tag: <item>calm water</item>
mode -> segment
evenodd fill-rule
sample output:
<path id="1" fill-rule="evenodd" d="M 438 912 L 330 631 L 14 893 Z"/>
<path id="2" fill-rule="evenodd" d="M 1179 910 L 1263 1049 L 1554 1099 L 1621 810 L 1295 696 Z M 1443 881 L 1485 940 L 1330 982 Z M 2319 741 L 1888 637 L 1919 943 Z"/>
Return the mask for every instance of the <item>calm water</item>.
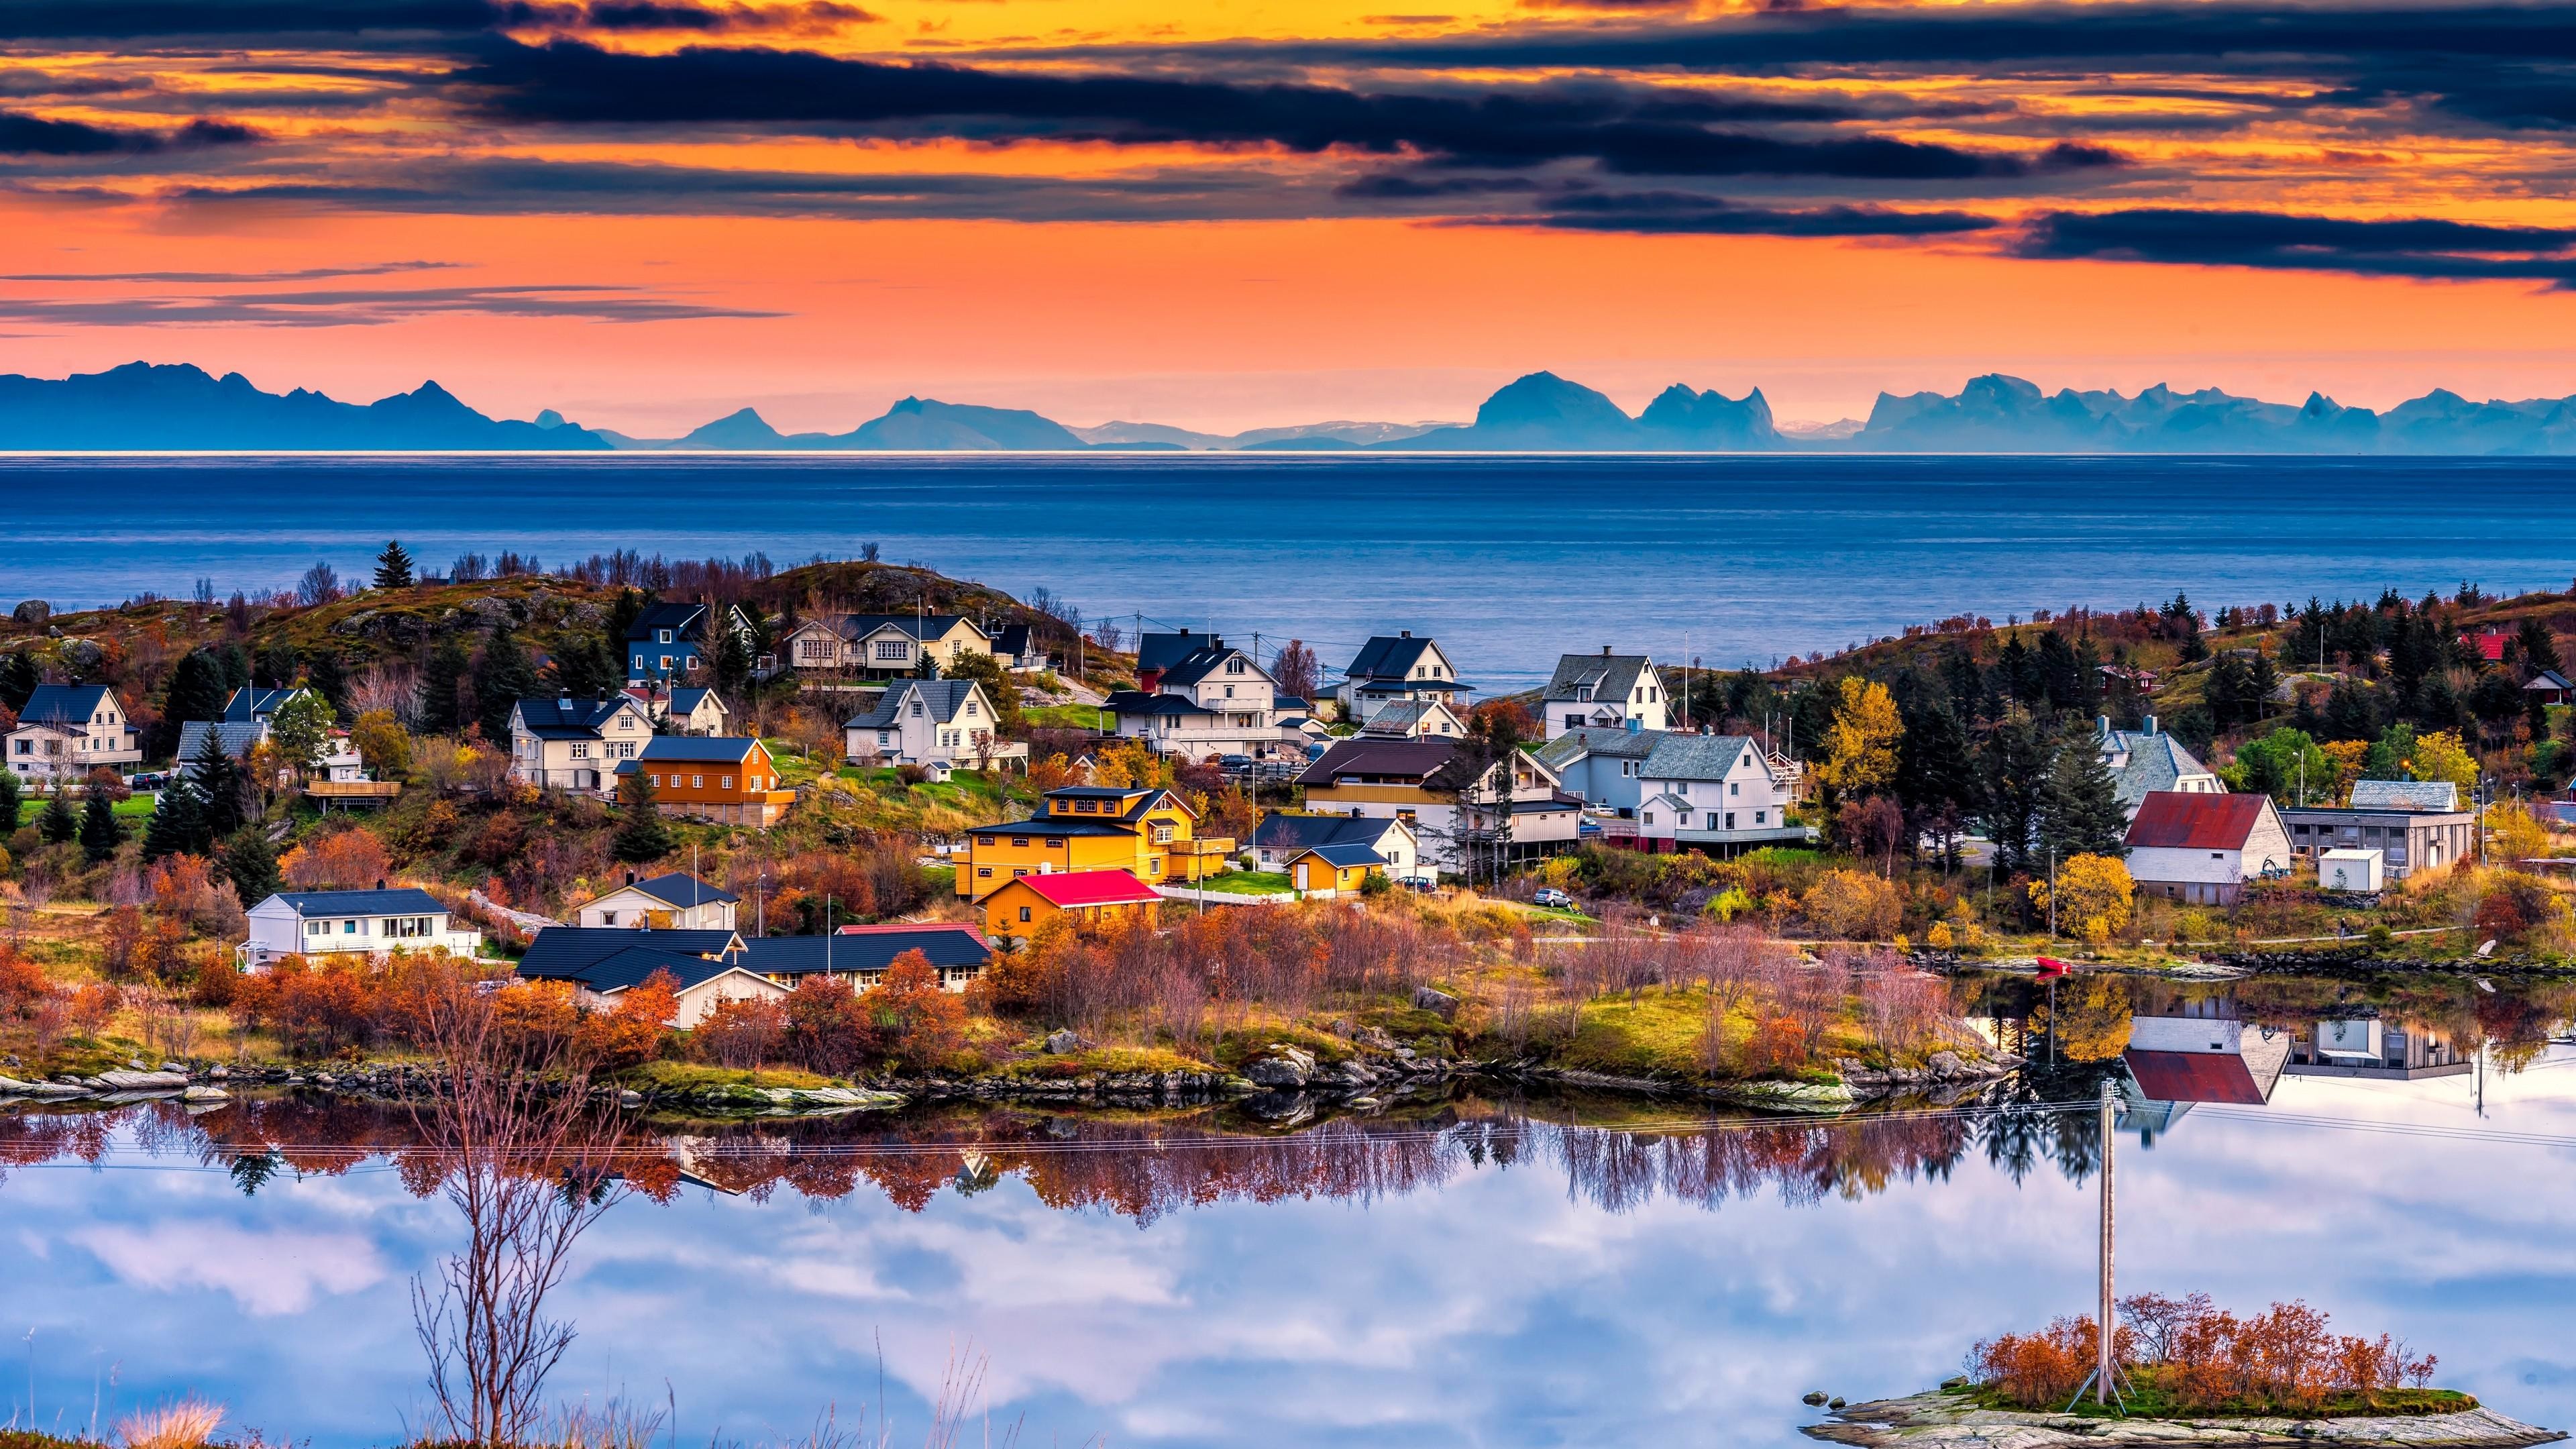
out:
<path id="1" fill-rule="evenodd" d="M 698 1180 L 621 1202 L 585 1240 L 557 1306 L 582 1329 L 559 1391 L 677 1401 L 679 1443 L 791 1437 L 824 1408 L 877 1401 L 879 1349 L 900 1443 L 917 1436 L 955 1344 L 989 1356 L 987 1403 L 1027 1444 L 1308 1445 L 1795 1444 L 1807 1387 L 1861 1397 L 1921 1388 L 1953 1371 L 1973 1338 L 2087 1309 L 2094 1279 L 2091 1114 L 1910 1117 L 1816 1127 L 1699 1123 L 1694 1109 L 1591 1105 L 1665 1128 L 1625 1133 L 1561 1125 L 1569 1110 L 1472 1097 L 1281 1134 L 1226 1116 L 1123 1125 L 1003 1111 L 720 1131 L 677 1146 Z M 224 1399 L 238 1422 L 323 1449 L 387 1442 L 419 1399 L 406 1284 L 459 1236 L 450 1208 L 410 1190 L 394 1158 L 403 1124 L 353 1109 L 248 1101 L 191 1119 L 168 1107 L 0 1118 L 1 1401 L 49 1426 L 190 1387 Z M 2254 1104 L 2133 1107 L 2119 1136 L 2123 1291 L 2205 1289 L 2238 1307 L 2303 1296 L 2351 1331 L 2391 1331 L 2443 1357 L 2441 1377 L 2528 1421 L 2575 1425 L 2576 1048 L 2547 1044 L 2526 1011 L 2506 1027 L 2528 1064 L 2402 1081 L 2280 1074 Z M 2503 1018 L 2459 989 L 2417 1029 L 2473 1062 L 2476 1021 Z M 2095 1002 L 2070 1004 L 2068 1032 L 2114 1051 L 2141 1029 L 2102 1031 Z M 2027 1099 L 2083 1096 L 2095 1066 L 2013 1088 Z M 235 1163 L 273 1143 L 282 1166 L 250 1196 Z M 2292 1005 L 2278 1031 L 2305 1030 L 2316 1006 Z"/>
<path id="2" fill-rule="evenodd" d="M 1726 667 L 1834 647 L 1967 609 L 1997 618 L 2078 603 L 2121 607 L 2185 590 L 2211 604 L 2456 587 L 2564 587 L 2576 568 L 2576 461 L 2560 459 L 1492 458 L 1082 457 L 687 458 L 618 456 L 388 459 L 0 459 L 9 527 L 0 533 L 0 602 L 37 594 L 64 606 L 113 602 L 144 590 L 183 595 L 203 576 L 224 592 L 287 585 L 318 557 L 355 576 L 390 534 L 435 568 L 462 551 L 516 548 L 551 562 L 622 546 L 689 556 L 765 551 L 780 564 L 879 542 L 885 555 L 1024 593 L 1042 584 L 1098 615 L 1309 641 L 1337 669 L 1370 633 L 1407 627 L 1438 634 L 1473 683 L 1516 689 L 1543 678 L 1557 653 L 1612 643 Z"/>

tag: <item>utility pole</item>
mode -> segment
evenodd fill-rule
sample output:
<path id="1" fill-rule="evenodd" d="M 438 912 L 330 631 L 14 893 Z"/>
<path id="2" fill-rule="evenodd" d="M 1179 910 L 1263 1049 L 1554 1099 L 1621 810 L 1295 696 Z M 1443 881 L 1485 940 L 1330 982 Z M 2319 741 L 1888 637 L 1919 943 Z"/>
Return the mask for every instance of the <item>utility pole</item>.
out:
<path id="1" fill-rule="evenodd" d="M 2114 1200 L 2113 1165 L 2115 1142 L 2115 1095 L 2112 1081 L 2106 1077 L 2100 1087 L 2099 1124 L 2101 1147 L 2099 1273 L 2099 1315 L 2097 1321 L 2096 1405 L 2107 1405 L 2113 1396 L 2115 1299 L 2114 1280 Z"/>

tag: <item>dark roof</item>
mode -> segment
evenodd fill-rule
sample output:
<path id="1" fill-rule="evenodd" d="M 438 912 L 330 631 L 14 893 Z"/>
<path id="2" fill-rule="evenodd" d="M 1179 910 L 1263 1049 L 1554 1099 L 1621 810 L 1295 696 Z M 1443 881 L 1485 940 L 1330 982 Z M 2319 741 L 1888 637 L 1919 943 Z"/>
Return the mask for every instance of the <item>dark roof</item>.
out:
<path id="1" fill-rule="evenodd" d="M 1343 843 L 1372 845 L 1397 823 L 1391 819 L 1282 812 L 1264 816 L 1257 824 L 1251 842 L 1255 849 L 1289 850 Z"/>
<path id="2" fill-rule="evenodd" d="M 1046 798 L 1113 800 L 1125 800 L 1144 795 L 1159 793 L 1163 787 L 1155 786 L 1119 786 L 1076 785 L 1060 787 L 1046 792 Z"/>
<path id="3" fill-rule="evenodd" d="M 221 718 L 228 722 L 251 722 L 274 713 L 288 698 L 301 691 L 291 688 L 254 688 L 236 689 L 228 699 Z"/>
<path id="4" fill-rule="evenodd" d="M 240 759 L 260 740 L 260 725 L 247 722 L 225 722 L 187 721 L 182 723 L 176 757 L 183 770 L 193 768 L 192 764 L 203 752 L 205 739 L 209 731 L 217 733 L 222 741 L 224 753 L 231 758 Z"/>
<path id="5" fill-rule="evenodd" d="M 1667 733 L 1662 735 L 1646 756 L 1638 771 L 1640 778 L 1694 781 L 1720 781 L 1750 758 L 1758 765 L 1762 760 L 1761 751 L 1750 737 Z"/>
<path id="6" fill-rule="evenodd" d="M 2122 1056 L 2145 1098 L 2155 1101 L 2264 1106 L 2265 1097 L 2244 1057 L 2240 1054 L 2128 1050 Z"/>
<path id="7" fill-rule="evenodd" d="M 841 614 L 826 616 L 819 621 L 846 640 L 856 640 L 890 627 L 919 641 L 934 640 L 943 636 L 961 622 L 973 623 L 960 614 Z"/>
<path id="8" fill-rule="evenodd" d="M 514 705 L 521 723 L 530 733 L 542 738 L 588 738 L 596 735 L 601 725 L 623 708 L 640 707 L 632 697 L 621 692 L 600 698 L 552 696 L 522 697 Z"/>
<path id="9" fill-rule="evenodd" d="M 1458 741 L 1446 737 L 1430 738 L 1354 738 L 1335 743 L 1296 779 L 1299 786 L 1331 786 L 1341 775 L 1368 775 L 1426 779 L 1451 761 L 1457 751 Z"/>
<path id="10" fill-rule="evenodd" d="M 107 686 L 39 684 L 18 712 L 22 724 L 42 723 L 74 727 L 87 725 L 113 691 Z"/>
<path id="11" fill-rule="evenodd" d="M 686 990 L 741 966 L 741 960 L 712 960 L 693 955 L 638 945 L 616 953 L 593 964 L 578 981 L 593 992 L 606 993 L 638 986 L 659 971 L 668 971 L 676 980 L 678 990 Z"/>
<path id="12" fill-rule="evenodd" d="M 758 973 L 791 975 L 821 972 L 870 972 L 883 970 L 905 951 L 920 949 L 933 966 L 981 966 L 992 952 L 978 932 L 958 924 L 903 926 L 895 929 L 874 928 L 831 936 L 784 936 L 747 939 L 745 963 Z"/>
<path id="13" fill-rule="evenodd" d="M 1021 622 L 1002 626 L 992 637 L 992 646 L 995 653 L 1017 657 L 1030 653 L 1032 649 L 1031 627 Z"/>
<path id="14" fill-rule="evenodd" d="M 1184 629 L 1174 633 L 1144 633 L 1138 640 L 1137 667 L 1140 673 L 1167 669 L 1209 642 L 1211 636 Z"/>
<path id="15" fill-rule="evenodd" d="M 738 903 L 738 896 L 701 880 L 685 872 L 671 872 L 663 875 L 635 882 L 633 888 L 680 907 L 689 907 L 709 903 Z"/>
<path id="16" fill-rule="evenodd" d="M 1434 642 L 1427 636 L 1417 637 L 1406 634 L 1397 636 L 1372 636 L 1344 672 L 1351 681 L 1375 679 L 1404 680 Z"/>
<path id="17" fill-rule="evenodd" d="M 647 742 L 638 759 L 648 762 L 740 763 L 759 742 L 753 737 L 658 736 Z"/>
<path id="18" fill-rule="evenodd" d="M 670 689 L 668 696 L 668 706 L 672 714 L 682 716 L 692 714 L 708 697 L 713 697 L 721 710 L 725 707 L 720 695 L 711 687 L 683 687 Z"/>
<path id="19" fill-rule="evenodd" d="M 554 926 L 538 930 L 516 970 L 521 977 L 555 979 L 581 979 L 598 963 L 626 950 L 642 947 L 695 957 L 722 953 L 740 948 L 741 939 L 734 931 L 718 929 L 680 930 Z"/>
<path id="20" fill-rule="evenodd" d="M 1132 690 L 1118 690 L 1106 696 L 1103 707 L 1113 714 L 1137 716 L 1179 716 L 1217 713 L 1214 709 L 1199 704 L 1182 695 L 1143 692 Z"/>
<path id="21" fill-rule="evenodd" d="M 956 718 L 968 695 L 978 688 L 977 681 L 960 679 L 898 681 L 885 689 L 869 712 L 846 721 L 845 728 L 883 729 L 892 727 L 900 720 L 902 701 L 917 694 L 927 708 L 927 718 L 942 723 Z"/>
<path id="22" fill-rule="evenodd" d="M 375 890 L 297 892 L 279 892 L 272 898 L 284 901 L 301 915 L 338 915 L 361 916 L 417 914 L 445 914 L 449 909 L 432 895 L 418 888 L 394 888 Z"/>
<path id="23" fill-rule="evenodd" d="M 1382 855 L 1368 844 L 1354 841 L 1307 846 L 1293 853 L 1299 855 L 1312 854 L 1339 868 L 1366 866 L 1383 866 L 1387 863 Z"/>
<path id="24" fill-rule="evenodd" d="M 1164 684 L 1193 684 L 1217 672 L 1225 662 L 1239 656 L 1245 660 L 1249 672 L 1265 679 L 1269 677 L 1256 660 L 1239 648 L 1227 645 L 1218 636 L 1208 636 L 1206 644 L 1165 668 L 1161 677 Z"/>
<path id="25" fill-rule="evenodd" d="M 1594 699 L 1628 701 L 1650 662 L 1647 655 L 1623 655 L 1607 653 L 1561 655 L 1543 696 L 1550 701 L 1574 699 L 1582 688 L 1591 687 Z"/>
<path id="26" fill-rule="evenodd" d="M 704 604 L 667 602 L 647 605 L 629 626 L 625 637 L 630 643 L 654 640 L 661 629 L 673 630 L 675 640 L 693 639 L 703 627 L 707 609 Z"/>
<path id="27" fill-rule="evenodd" d="M 2162 848 L 2242 850 L 2263 813 L 2268 797 L 2253 793 L 2214 794 L 2161 791 L 2146 794 L 2125 841 L 2130 848 Z"/>
<path id="28" fill-rule="evenodd" d="M 1002 824 L 975 826 L 969 833 L 980 835 L 1058 835 L 1062 836 L 1133 835 L 1133 831 L 1118 824 L 1119 816 L 1094 817 L 1039 816 Z"/>

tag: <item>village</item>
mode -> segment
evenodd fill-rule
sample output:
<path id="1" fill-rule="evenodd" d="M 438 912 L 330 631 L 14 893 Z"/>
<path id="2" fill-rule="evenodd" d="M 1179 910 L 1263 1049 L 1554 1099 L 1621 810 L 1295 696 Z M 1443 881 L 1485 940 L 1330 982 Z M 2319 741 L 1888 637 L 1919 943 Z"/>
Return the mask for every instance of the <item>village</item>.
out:
<path id="1" fill-rule="evenodd" d="M 2566 960 L 2572 941 L 2559 852 L 2569 695 L 2553 630 L 2566 596 L 2195 611 L 2186 603 L 1992 623 L 1961 618 L 1767 673 L 1712 671 L 1613 642 L 1565 649 L 1539 689 L 1479 691 L 1475 664 L 1398 620 L 1331 671 L 1295 637 L 1268 650 L 1187 628 L 1124 628 L 869 560 L 795 570 L 608 556 L 560 575 L 470 555 L 433 580 L 394 542 L 366 587 L 319 577 L 268 600 L 143 600 L 88 616 L 23 604 L 0 648 L 10 952 L 29 964 L 8 999 L 9 1065 L 28 1075 L 222 1041 L 288 1058 L 400 1048 L 398 1025 L 300 999 L 433 953 L 569 992 L 579 1012 L 646 1016 L 652 1057 L 844 1080 L 896 1062 L 915 1074 L 1127 1064 L 1295 1082 L 1376 1040 L 1431 1059 L 1508 1055 L 1624 1079 L 1834 1089 L 1992 1047 L 1943 1032 L 1916 979 L 1949 963 L 2064 958 L 2155 971 L 2277 950 L 2387 960 Z"/>

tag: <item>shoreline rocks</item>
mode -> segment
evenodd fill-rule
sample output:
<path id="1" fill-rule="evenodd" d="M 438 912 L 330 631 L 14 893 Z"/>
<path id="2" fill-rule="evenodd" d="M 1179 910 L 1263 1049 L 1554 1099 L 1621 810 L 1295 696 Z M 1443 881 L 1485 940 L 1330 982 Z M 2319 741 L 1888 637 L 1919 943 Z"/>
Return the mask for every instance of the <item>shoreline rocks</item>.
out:
<path id="1" fill-rule="evenodd" d="M 2565 1440 L 2565 1433 L 2520 1423 L 2486 1408 L 2446 1414 L 2325 1418 L 2110 1419 L 2044 1412 L 1985 1409 L 1953 1391 L 1935 1390 L 1902 1398 L 1867 1402 L 1834 1411 L 1831 1422 L 1803 1427 L 1802 1433 L 1819 1441 L 1873 1449 L 2058 1449 L 2062 1446 L 2147 1445 L 2278 1446 L 2403 1445 L 2418 1449 L 2513 1449 Z"/>

